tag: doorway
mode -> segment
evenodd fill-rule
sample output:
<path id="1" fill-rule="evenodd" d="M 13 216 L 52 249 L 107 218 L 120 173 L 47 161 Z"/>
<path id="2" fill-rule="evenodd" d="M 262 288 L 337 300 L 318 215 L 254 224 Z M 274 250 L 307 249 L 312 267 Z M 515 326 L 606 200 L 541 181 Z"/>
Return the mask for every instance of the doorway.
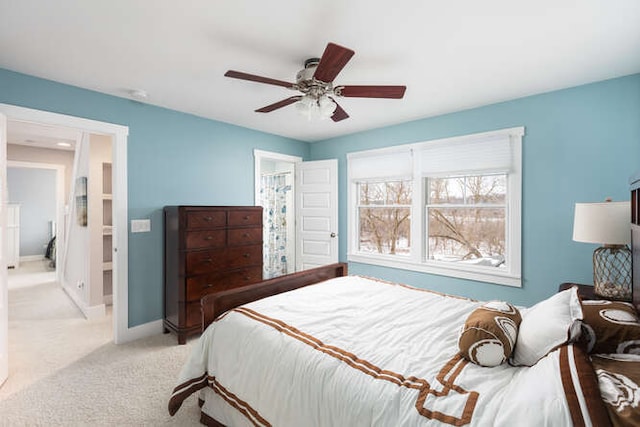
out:
<path id="1" fill-rule="evenodd" d="M 299 157 L 258 150 L 254 150 L 255 164 L 255 205 L 263 207 L 263 279 L 268 279 L 295 272 L 296 268 L 296 238 L 295 209 L 295 165 L 303 160 Z"/>
<path id="2" fill-rule="evenodd" d="M 336 159 L 303 162 L 299 157 L 258 150 L 254 150 L 255 166 L 255 204 L 264 208 L 263 215 L 263 275 L 265 279 L 337 262 L 338 258 L 338 194 L 337 163 Z"/>
<path id="3" fill-rule="evenodd" d="M 18 270 L 22 262 L 41 261 L 42 268 L 53 273 L 54 280 L 60 281 L 59 272 L 59 254 L 56 250 L 57 235 L 64 235 L 65 177 L 66 164 L 60 162 L 72 163 L 73 152 L 68 150 L 63 151 L 54 151 L 43 148 L 8 145 L 7 164 L 8 204 L 10 214 L 8 227 L 11 231 L 11 254 L 14 259 L 8 268 Z M 41 162 L 45 159 L 56 163 Z M 45 155 L 49 151 L 52 157 Z M 10 121 L 8 127 L 13 128 Z M 18 150 L 12 150 L 13 146 Z"/>
<path id="4" fill-rule="evenodd" d="M 93 134 L 109 136 L 112 141 L 111 156 L 113 160 L 112 195 L 112 205 L 113 219 L 112 228 L 112 247 L 113 259 L 111 264 L 113 283 L 113 336 L 116 344 L 127 342 L 155 331 L 157 325 L 152 325 L 148 328 L 143 327 L 129 328 L 128 323 L 128 238 L 127 215 L 127 151 L 128 127 L 76 117 L 4 104 L 0 104 L 0 115 L 10 120 L 53 126 L 60 126 L 79 130 L 87 134 Z M 6 138 L 2 136 L 2 150 L 6 152 Z M 0 326 L 4 330 L 6 324 Z M 1 285 L 6 288 L 6 282 Z"/>

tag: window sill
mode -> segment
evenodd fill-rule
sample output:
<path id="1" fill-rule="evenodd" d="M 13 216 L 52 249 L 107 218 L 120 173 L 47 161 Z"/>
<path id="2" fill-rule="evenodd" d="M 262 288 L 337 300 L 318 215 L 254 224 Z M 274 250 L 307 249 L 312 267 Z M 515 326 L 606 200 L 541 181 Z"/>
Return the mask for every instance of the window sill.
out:
<path id="1" fill-rule="evenodd" d="M 409 259 L 396 258 L 392 259 L 388 257 L 383 256 L 356 254 L 349 254 L 347 258 L 349 262 L 356 262 L 366 264 L 373 264 L 386 267 L 402 269 L 432 274 L 471 280 L 514 287 L 522 287 L 521 277 L 504 272 L 489 271 L 485 268 L 457 266 L 453 268 L 447 266 L 435 265 L 427 263 L 416 263 Z"/>

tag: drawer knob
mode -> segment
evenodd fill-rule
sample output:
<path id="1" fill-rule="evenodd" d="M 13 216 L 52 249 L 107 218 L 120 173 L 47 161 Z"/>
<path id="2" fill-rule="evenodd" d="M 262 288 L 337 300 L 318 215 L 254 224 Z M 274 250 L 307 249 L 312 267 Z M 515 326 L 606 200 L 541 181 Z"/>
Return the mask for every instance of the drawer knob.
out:
<path id="1" fill-rule="evenodd" d="M 205 287 L 205 288 L 209 288 L 213 287 L 213 284 L 209 283 L 210 284 L 206 284 Z"/>
<path id="2" fill-rule="evenodd" d="M 208 217 L 204 217 L 204 220 L 208 222 L 212 221 L 213 218 L 210 216 L 206 216 Z"/>
<path id="3" fill-rule="evenodd" d="M 249 233 L 245 233 L 244 232 L 243 237 L 248 238 L 250 236 Z"/>
<path id="4" fill-rule="evenodd" d="M 245 276 L 244 279 L 246 281 L 250 280 L 252 278 L 249 276 Z"/>
<path id="5" fill-rule="evenodd" d="M 245 253 L 243 256 L 245 257 L 243 258 L 249 258 L 250 256 L 250 254 L 249 253 Z"/>
<path id="6" fill-rule="evenodd" d="M 212 236 L 206 236 L 204 240 L 205 240 L 209 241 L 213 239 Z"/>
<path id="7" fill-rule="evenodd" d="M 212 258 L 207 258 L 203 261 L 206 263 L 212 263 Z"/>
<path id="8" fill-rule="evenodd" d="M 246 221 L 250 219 L 250 217 L 248 216 L 244 216 L 244 220 Z"/>

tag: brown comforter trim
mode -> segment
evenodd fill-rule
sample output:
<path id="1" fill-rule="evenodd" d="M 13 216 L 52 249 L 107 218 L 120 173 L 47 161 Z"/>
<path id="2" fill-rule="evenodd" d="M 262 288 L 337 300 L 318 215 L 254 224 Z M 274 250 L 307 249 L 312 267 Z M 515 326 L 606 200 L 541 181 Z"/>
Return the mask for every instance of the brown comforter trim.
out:
<path id="1" fill-rule="evenodd" d="M 590 362 L 587 356 L 581 348 L 570 344 L 560 348 L 560 369 L 562 382 L 574 427 L 580 427 L 588 425 L 601 426 L 612 426 L 600 395 L 597 379 Z"/>
<path id="2" fill-rule="evenodd" d="M 459 355 L 454 356 L 441 370 L 435 378 L 444 386 L 440 391 L 432 389 L 427 380 L 411 376 L 407 376 L 387 370 L 382 369 L 367 361 L 351 353 L 337 347 L 325 344 L 317 338 L 305 333 L 290 325 L 280 320 L 272 318 L 245 307 L 240 307 L 233 310 L 255 320 L 265 324 L 289 336 L 347 364 L 352 367 L 376 379 L 390 382 L 399 386 L 419 390 L 418 396 L 415 407 L 418 412 L 426 418 L 438 420 L 451 425 L 458 426 L 466 425 L 471 422 L 473 412 L 479 396 L 477 392 L 468 392 L 454 382 L 462 371 L 468 362 Z M 440 397 L 447 396 L 452 390 L 461 394 L 468 394 L 467 401 L 460 417 L 431 410 L 424 407 L 428 396 Z"/>
<path id="3" fill-rule="evenodd" d="M 469 362 L 460 355 L 455 355 L 441 370 L 435 378 L 445 387 L 439 391 L 429 388 L 423 388 L 420 392 L 415 406 L 418 412 L 425 417 L 438 420 L 456 426 L 461 426 L 467 424 L 471 421 L 473 412 L 477 403 L 479 396 L 477 392 L 473 391 L 469 392 L 454 383 L 458 376 Z M 469 394 L 462 414 L 459 418 L 436 411 L 430 411 L 424 407 L 427 397 L 430 395 L 437 397 L 447 396 L 452 390 L 460 394 Z"/>
<path id="4" fill-rule="evenodd" d="M 256 427 L 271 427 L 271 424 L 266 420 L 253 408 L 247 403 L 221 385 L 215 377 L 209 377 L 209 382 L 210 386 L 214 391 L 217 394 L 230 405 L 236 409 L 241 413 Z"/>
<path id="5" fill-rule="evenodd" d="M 199 377 L 190 380 L 175 387 L 172 393 L 168 406 L 169 413 L 173 416 L 181 406 L 182 402 L 190 395 L 203 388 L 208 385 L 208 374 L 205 373 Z"/>

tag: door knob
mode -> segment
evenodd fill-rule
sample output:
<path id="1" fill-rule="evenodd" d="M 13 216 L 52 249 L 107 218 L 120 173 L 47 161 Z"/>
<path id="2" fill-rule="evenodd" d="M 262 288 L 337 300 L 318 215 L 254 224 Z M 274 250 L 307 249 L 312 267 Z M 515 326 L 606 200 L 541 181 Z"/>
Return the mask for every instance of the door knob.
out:
<path id="1" fill-rule="evenodd" d="M 334 232 L 333 231 L 330 235 L 331 238 L 335 238 L 336 237 L 336 233 Z"/>

